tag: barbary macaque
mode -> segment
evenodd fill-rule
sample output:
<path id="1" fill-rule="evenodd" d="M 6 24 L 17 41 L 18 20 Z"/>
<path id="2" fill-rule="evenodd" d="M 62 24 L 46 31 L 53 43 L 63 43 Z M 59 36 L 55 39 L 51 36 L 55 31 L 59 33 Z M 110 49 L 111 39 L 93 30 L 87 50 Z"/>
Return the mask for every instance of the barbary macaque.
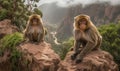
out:
<path id="1" fill-rule="evenodd" d="M 100 48 L 102 40 L 102 38 L 99 32 L 95 26 L 91 21 L 89 16 L 87 15 L 86 15 L 83 14 L 79 15 L 74 18 L 74 39 L 75 37 L 74 42 L 75 40 L 74 45 L 74 53 L 71 57 L 72 61 L 73 60 L 77 59 L 76 60 L 75 62 L 78 63 L 82 61 L 83 57 L 89 53 L 90 52 L 94 50 L 96 50 Z"/>
<path id="2" fill-rule="evenodd" d="M 37 43 L 44 41 L 45 32 L 46 32 L 43 26 L 43 24 L 41 16 L 37 14 L 33 14 L 29 17 L 26 28 L 24 31 L 24 37 L 29 39 L 29 41 L 34 42 L 39 42 Z"/>

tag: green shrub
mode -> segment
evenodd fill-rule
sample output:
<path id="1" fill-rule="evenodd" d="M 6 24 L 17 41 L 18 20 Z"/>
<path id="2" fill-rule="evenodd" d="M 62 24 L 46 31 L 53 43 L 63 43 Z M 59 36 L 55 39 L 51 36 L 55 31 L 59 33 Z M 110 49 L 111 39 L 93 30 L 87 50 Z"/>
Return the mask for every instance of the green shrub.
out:
<path id="1" fill-rule="evenodd" d="M 18 71 L 18 66 L 19 68 L 18 63 L 18 61 L 21 56 L 22 56 L 21 52 L 18 51 L 16 47 L 17 45 L 23 41 L 23 35 L 17 32 L 16 33 L 8 35 L 7 34 L 4 38 L 3 36 L 3 39 L 0 40 L 0 55 L 3 56 L 4 54 L 4 52 L 9 51 L 10 51 L 10 61 L 12 66 L 12 70 L 14 71 Z"/>
<path id="2" fill-rule="evenodd" d="M 68 39 L 70 40 L 65 41 L 59 45 L 54 45 L 56 44 L 53 45 L 52 43 L 53 47 L 53 51 L 54 49 L 56 53 L 59 54 L 61 59 L 63 60 L 65 57 L 67 53 L 73 45 L 74 42 L 73 37 L 71 38 Z"/>
<path id="3" fill-rule="evenodd" d="M 22 34 L 21 34 L 17 32 L 16 33 L 8 35 L 7 35 L 3 38 L 1 40 L 1 47 L 3 48 L 0 48 L 4 51 L 6 49 L 10 49 L 12 51 L 15 49 L 16 45 L 20 43 L 22 40 L 23 42 L 23 38 Z"/>
<path id="4" fill-rule="evenodd" d="M 73 46 L 74 42 L 73 38 L 71 38 L 67 41 L 65 41 L 62 43 L 61 52 L 60 56 L 62 60 L 64 59 L 68 51 L 70 51 L 70 48 Z"/>
<path id="5" fill-rule="evenodd" d="M 8 11 L 5 9 L 1 9 L 0 12 L 0 20 L 4 20 L 2 19 L 7 18 Z"/>
<path id="6" fill-rule="evenodd" d="M 42 12 L 37 8 L 35 8 L 34 11 L 36 13 L 40 15 L 41 15 L 41 18 L 43 16 Z"/>
<path id="7" fill-rule="evenodd" d="M 120 23 L 118 24 L 116 24 L 104 25 L 100 27 L 99 26 L 99 31 L 100 31 L 103 38 L 102 44 L 101 48 L 106 51 L 110 52 L 114 58 L 115 61 L 119 66 L 120 69 Z"/>

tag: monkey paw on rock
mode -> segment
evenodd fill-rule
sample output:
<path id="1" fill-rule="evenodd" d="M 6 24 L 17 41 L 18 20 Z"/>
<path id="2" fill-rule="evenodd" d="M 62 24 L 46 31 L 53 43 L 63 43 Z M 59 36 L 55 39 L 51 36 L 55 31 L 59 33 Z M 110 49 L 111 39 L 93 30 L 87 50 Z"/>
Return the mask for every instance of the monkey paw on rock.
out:
<path id="1" fill-rule="evenodd" d="M 83 59 L 81 58 L 76 58 L 76 55 L 74 54 L 72 55 L 71 56 L 71 60 L 75 60 L 76 65 L 77 64 L 81 62 L 82 62 Z"/>
<path id="2" fill-rule="evenodd" d="M 75 60 L 75 58 L 76 58 L 74 54 L 72 55 L 71 56 L 71 60 Z"/>
<path id="3" fill-rule="evenodd" d="M 83 61 L 81 60 L 83 59 L 76 59 L 75 63 L 77 64 Z"/>
<path id="4" fill-rule="evenodd" d="M 75 60 L 78 54 L 77 53 L 73 53 L 75 54 L 71 55 L 71 59 L 74 60 Z"/>

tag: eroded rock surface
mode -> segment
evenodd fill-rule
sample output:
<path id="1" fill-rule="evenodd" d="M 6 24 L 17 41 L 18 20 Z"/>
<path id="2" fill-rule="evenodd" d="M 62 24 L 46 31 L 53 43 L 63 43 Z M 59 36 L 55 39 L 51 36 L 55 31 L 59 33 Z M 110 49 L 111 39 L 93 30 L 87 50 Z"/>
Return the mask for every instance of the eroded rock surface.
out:
<path id="1" fill-rule="evenodd" d="M 27 43 L 20 45 L 20 51 L 23 51 L 21 52 L 25 54 L 23 55 L 25 59 L 25 60 L 29 61 L 29 66 L 28 66 L 30 71 L 57 71 L 59 62 L 60 62 L 60 59 L 58 55 L 52 50 L 51 45 L 45 42 L 44 42 L 40 44 L 35 44 Z"/>
<path id="2" fill-rule="evenodd" d="M 2 21 L 0 21 L 0 39 L 4 36 L 8 34 L 11 34 L 18 31 L 18 28 L 17 27 L 12 25 L 11 20 L 7 19 L 6 19 Z"/>
<path id="3" fill-rule="evenodd" d="M 76 64 L 74 60 L 73 62 L 70 58 L 70 57 L 73 53 L 73 51 L 70 51 L 67 55 L 65 59 L 65 60 L 60 63 L 60 69 L 59 67 L 58 71 L 119 71 L 118 68 L 117 64 L 113 61 L 113 57 L 107 52 L 106 51 L 98 50 L 99 51 L 94 51 L 85 56 L 82 62 L 78 64 Z"/>

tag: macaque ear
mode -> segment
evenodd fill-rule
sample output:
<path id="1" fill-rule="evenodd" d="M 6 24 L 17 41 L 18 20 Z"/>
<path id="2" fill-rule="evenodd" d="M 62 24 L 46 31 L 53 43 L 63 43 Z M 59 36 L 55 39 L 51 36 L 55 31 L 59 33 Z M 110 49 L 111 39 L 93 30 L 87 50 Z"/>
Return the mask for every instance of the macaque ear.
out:
<path id="1" fill-rule="evenodd" d="M 90 16 L 87 16 L 86 14 L 87 19 L 90 20 Z"/>
<path id="2" fill-rule="evenodd" d="M 77 16 L 75 17 L 74 18 L 75 23 L 78 19 L 78 16 Z"/>

